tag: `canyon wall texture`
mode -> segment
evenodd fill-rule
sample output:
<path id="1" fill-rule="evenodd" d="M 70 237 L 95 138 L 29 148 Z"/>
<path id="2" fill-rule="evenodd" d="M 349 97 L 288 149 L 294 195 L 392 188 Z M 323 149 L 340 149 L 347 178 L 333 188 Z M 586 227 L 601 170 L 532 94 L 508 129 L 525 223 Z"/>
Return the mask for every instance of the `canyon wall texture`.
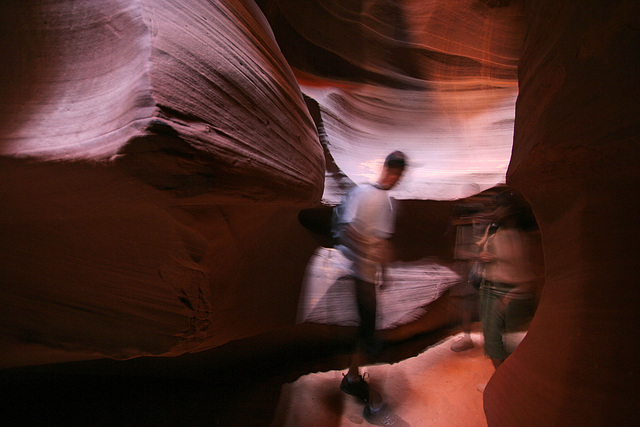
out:
<path id="1" fill-rule="evenodd" d="M 527 3 L 527 33 L 519 69 L 520 94 L 517 102 L 513 153 L 507 181 L 523 191 L 532 204 L 541 228 L 545 255 L 546 281 L 539 307 L 526 339 L 490 381 L 485 391 L 485 409 L 489 425 L 635 425 L 640 419 L 636 409 L 640 387 L 636 339 L 640 295 L 637 286 L 639 187 L 638 169 L 640 125 L 638 96 L 640 92 L 640 9 L 637 2 L 582 2 L 574 4 L 534 0 Z"/>
<path id="2" fill-rule="evenodd" d="M 486 417 L 490 426 L 532 425 L 629 425 L 640 419 L 635 408 L 640 387 L 635 324 L 640 304 L 637 288 L 639 97 L 640 10 L 636 1 L 467 0 L 435 1 L 188 0 L 179 3 L 159 0 L 64 1 L 9 2 L 0 19 L 0 39 L 5 55 L 1 76 L 0 137 L 0 367 L 102 358 L 184 355 L 294 324 L 305 270 L 321 239 L 304 219 L 327 210 L 349 186 L 375 178 L 386 153 L 401 148 L 411 158 L 408 174 L 394 194 L 405 206 L 397 240 L 399 261 L 414 261 L 427 256 L 448 257 L 447 215 L 456 200 L 505 182 L 521 191 L 531 203 L 541 228 L 547 280 L 528 336 L 488 383 L 484 396 Z"/>
<path id="3" fill-rule="evenodd" d="M 315 127 L 298 86 L 257 5 L 246 1 L 182 2 L 179 8 L 172 2 L 155 1 L 11 2 L 2 17 L 1 35 L 6 54 L 1 82 L 3 97 L 0 114 L 1 249 L 0 284 L 2 366 L 99 357 L 126 358 L 145 355 L 175 355 L 211 347 L 295 322 L 298 287 L 308 258 L 313 250 L 312 241 L 297 219 L 298 210 L 319 202 L 323 188 L 324 158 Z"/>
<path id="4" fill-rule="evenodd" d="M 319 103 L 331 158 L 352 181 L 359 183 L 374 179 L 379 170 L 379 161 L 394 148 L 401 148 L 408 154 L 412 165 L 396 192 L 398 198 L 417 200 L 448 200 L 470 196 L 504 181 L 513 139 L 514 106 L 517 93 L 517 64 L 524 34 L 524 11 L 520 1 L 493 7 L 492 2 L 462 0 L 450 1 L 352 1 L 338 5 L 330 1 L 259 0 L 283 53 L 294 70 L 304 92 Z M 330 202 L 336 202 L 331 183 L 327 183 L 324 197 Z"/>

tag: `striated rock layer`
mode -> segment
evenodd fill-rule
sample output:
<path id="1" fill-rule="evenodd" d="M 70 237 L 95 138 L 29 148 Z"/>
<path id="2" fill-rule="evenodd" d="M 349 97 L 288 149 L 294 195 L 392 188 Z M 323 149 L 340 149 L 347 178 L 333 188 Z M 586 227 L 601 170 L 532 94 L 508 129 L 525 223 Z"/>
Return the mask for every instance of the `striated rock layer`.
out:
<path id="1" fill-rule="evenodd" d="M 512 146 L 514 109 L 517 92 L 517 65 L 524 32 L 524 11 L 520 2 L 504 3 L 497 7 L 491 2 L 464 0 L 448 1 L 387 1 L 367 0 L 354 2 L 258 0 L 273 28 L 278 42 L 302 85 L 302 91 L 319 102 L 328 148 L 335 163 L 355 184 L 375 179 L 385 155 L 397 147 L 408 153 L 412 166 L 396 191 L 396 196 L 403 199 L 448 200 L 470 196 L 504 181 Z M 324 197 L 330 204 L 338 201 L 332 183 L 328 181 Z"/>
<path id="2" fill-rule="evenodd" d="M 319 202 L 323 187 L 324 159 L 316 129 L 291 70 L 284 59 L 260 10 L 251 1 L 181 2 L 179 7 L 168 1 L 101 1 L 12 2 L 0 19 L 5 52 L 1 80 L 3 98 L 0 110 L 0 195 L 1 199 L 0 328 L 4 365 L 56 361 L 50 353 L 25 359 L 18 345 L 41 345 L 61 351 L 63 359 L 103 356 L 120 358 L 153 354 L 174 355 L 218 345 L 294 322 L 298 286 L 314 246 L 297 219 L 297 210 Z"/>
<path id="3" fill-rule="evenodd" d="M 27 5 L 14 5 L 3 18 L 3 39 L 19 41 L 9 45 L 7 64 L 4 68 L 3 88 L 9 95 L 3 104 L 0 118 L 3 128 L 0 144 L 0 153 L 7 156 L 32 158 L 39 161 L 62 160 L 85 160 L 121 163 L 124 169 L 139 174 L 153 186 L 183 188 L 190 195 L 213 191 L 256 200 L 287 200 L 306 203 L 315 202 L 321 189 L 317 182 L 323 171 L 323 160 L 315 129 L 290 69 L 282 56 L 260 11 L 251 2 L 225 1 L 209 4 L 193 1 L 174 7 L 172 2 L 154 1 L 87 1 L 78 6 L 75 2 L 43 2 Z"/>

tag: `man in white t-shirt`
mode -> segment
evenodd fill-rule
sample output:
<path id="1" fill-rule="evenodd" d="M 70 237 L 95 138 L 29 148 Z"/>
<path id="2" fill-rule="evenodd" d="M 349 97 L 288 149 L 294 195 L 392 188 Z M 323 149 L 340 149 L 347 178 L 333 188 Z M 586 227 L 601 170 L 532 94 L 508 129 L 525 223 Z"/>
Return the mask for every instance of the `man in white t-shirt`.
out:
<path id="1" fill-rule="evenodd" d="M 351 271 L 355 282 L 357 304 L 360 321 L 357 333 L 356 348 L 351 361 L 349 370 L 342 380 L 340 388 L 345 392 L 356 396 L 369 404 L 364 410 L 375 411 L 383 404 L 378 397 L 370 396 L 368 384 L 359 372 L 360 358 L 363 353 L 373 354 L 379 347 L 375 337 L 376 309 L 376 282 L 384 282 L 385 266 L 390 258 L 389 240 L 395 231 L 396 209 L 388 191 L 398 183 L 404 173 L 406 158 L 403 152 L 395 151 L 387 156 L 381 174 L 375 183 L 358 186 L 349 192 L 344 208 L 343 220 L 346 224 L 342 230 L 336 246 L 352 263 Z"/>

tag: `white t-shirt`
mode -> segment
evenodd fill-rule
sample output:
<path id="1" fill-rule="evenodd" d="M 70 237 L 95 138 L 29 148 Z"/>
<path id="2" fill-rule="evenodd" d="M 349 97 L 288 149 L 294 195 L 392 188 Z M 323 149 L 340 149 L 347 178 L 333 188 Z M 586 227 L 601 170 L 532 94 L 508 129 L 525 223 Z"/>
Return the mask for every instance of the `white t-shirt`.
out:
<path id="1" fill-rule="evenodd" d="M 381 239 L 388 239 L 393 235 L 395 228 L 395 212 L 393 199 L 389 196 L 389 192 L 378 188 L 373 185 L 361 185 L 354 189 L 349 197 L 345 210 L 344 220 L 348 223 L 359 233 L 366 236 L 372 236 Z"/>
<path id="2" fill-rule="evenodd" d="M 360 237 L 355 245 L 341 244 L 336 247 L 342 254 L 353 262 L 352 271 L 355 276 L 370 283 L 376 283 L 381 269 L 379 262 L 374 261 L 366 255 L 379 246 L 381 240 L 385 240 L 391 237 L 394 232 L 396 211 L 393 199 L 389 196 L 389 192 L 372 185 L 361 185 L 350 192 L 348 196 L 343 217 L 344 222 L 348 223 Z"/>

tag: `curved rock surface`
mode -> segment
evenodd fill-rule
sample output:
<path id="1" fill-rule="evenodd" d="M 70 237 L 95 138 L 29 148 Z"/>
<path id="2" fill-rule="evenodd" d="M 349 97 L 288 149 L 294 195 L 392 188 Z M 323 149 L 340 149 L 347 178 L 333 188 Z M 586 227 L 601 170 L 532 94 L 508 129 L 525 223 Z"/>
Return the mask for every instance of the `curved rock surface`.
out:
<path id="1" fill-rule="evenodd" d="M 313 203 L 322 189 L 317 180 L 323 175 L 323 158 L 316 131 L 291 70 L 282 56 L 259 9 L 248 1 L 217 2 L 214 6 L 198 1 L 183 2 L 178 8 L 170 1 L 133 1 L 37 2 L 28 5 L 14 4 L 3 17 L 3 39 L 17 41 L 8 45 L 7 64 L 3 69 L 3 92 L 7 93 L 0 115 L 3 130 L 0 142 L 0 153 L 5 156 L 32 159 L 36 161 L 87 160 L 107 165 L 115 163 L 146 180 L 154 187 L 174 187 L 191 195 L 206 192 L 228 193 L 235 198 Z"/>
<path id="2" fill-rule="evenodd" d="M 294 76 L 282 55 L 260 10 L 250 1 L 199 2 L 115 1 L 75 2 L 11 2 L 2 17 L 2 39 L 7 49 L 1 82 L 4 97 L 0 111 L 0 159 L 2 250 L 0 327 L 4 341 L 2 366 L 90 357 L 130 357 L 153 354 L 173 355 L 210 347 L 287 324 L 295 318 L 296 288 L 312 249 L 310 239 L 290 245 L 306 235 L 297 222 L 297 212 L 321 199 L 325 163 L 316 130 Z M 41 345 L 62 351 L 59 356 L 31 351 L 33 358 L 24 358 L 20 345 Z"/>
<path id="3" fill-rule="evenodd" d="M 394 148 L 402 148 L 412 160 L 412 166 L 396 193 L 398 198 L 448 200 L 470 196 L 504 181 L 513 139 L 514 106 L 517 93 L 517 65 L 524 33 L 524 11 L 521 2 L 493 7 L 492 2 L 472 1 L 411 1 L 407 2 L 383 1 L 347 2 L 339 6 L 329 1 L 259 0 L 283 51 L 302 84 L 302 90 L 320 103 L 326 140 L 334 162 L 353 181 L 358 183 L 376 179 L 382 159 Z M 325 192 L 325 198 L 332 203 L 337 200 L 335 194 Z"/>

